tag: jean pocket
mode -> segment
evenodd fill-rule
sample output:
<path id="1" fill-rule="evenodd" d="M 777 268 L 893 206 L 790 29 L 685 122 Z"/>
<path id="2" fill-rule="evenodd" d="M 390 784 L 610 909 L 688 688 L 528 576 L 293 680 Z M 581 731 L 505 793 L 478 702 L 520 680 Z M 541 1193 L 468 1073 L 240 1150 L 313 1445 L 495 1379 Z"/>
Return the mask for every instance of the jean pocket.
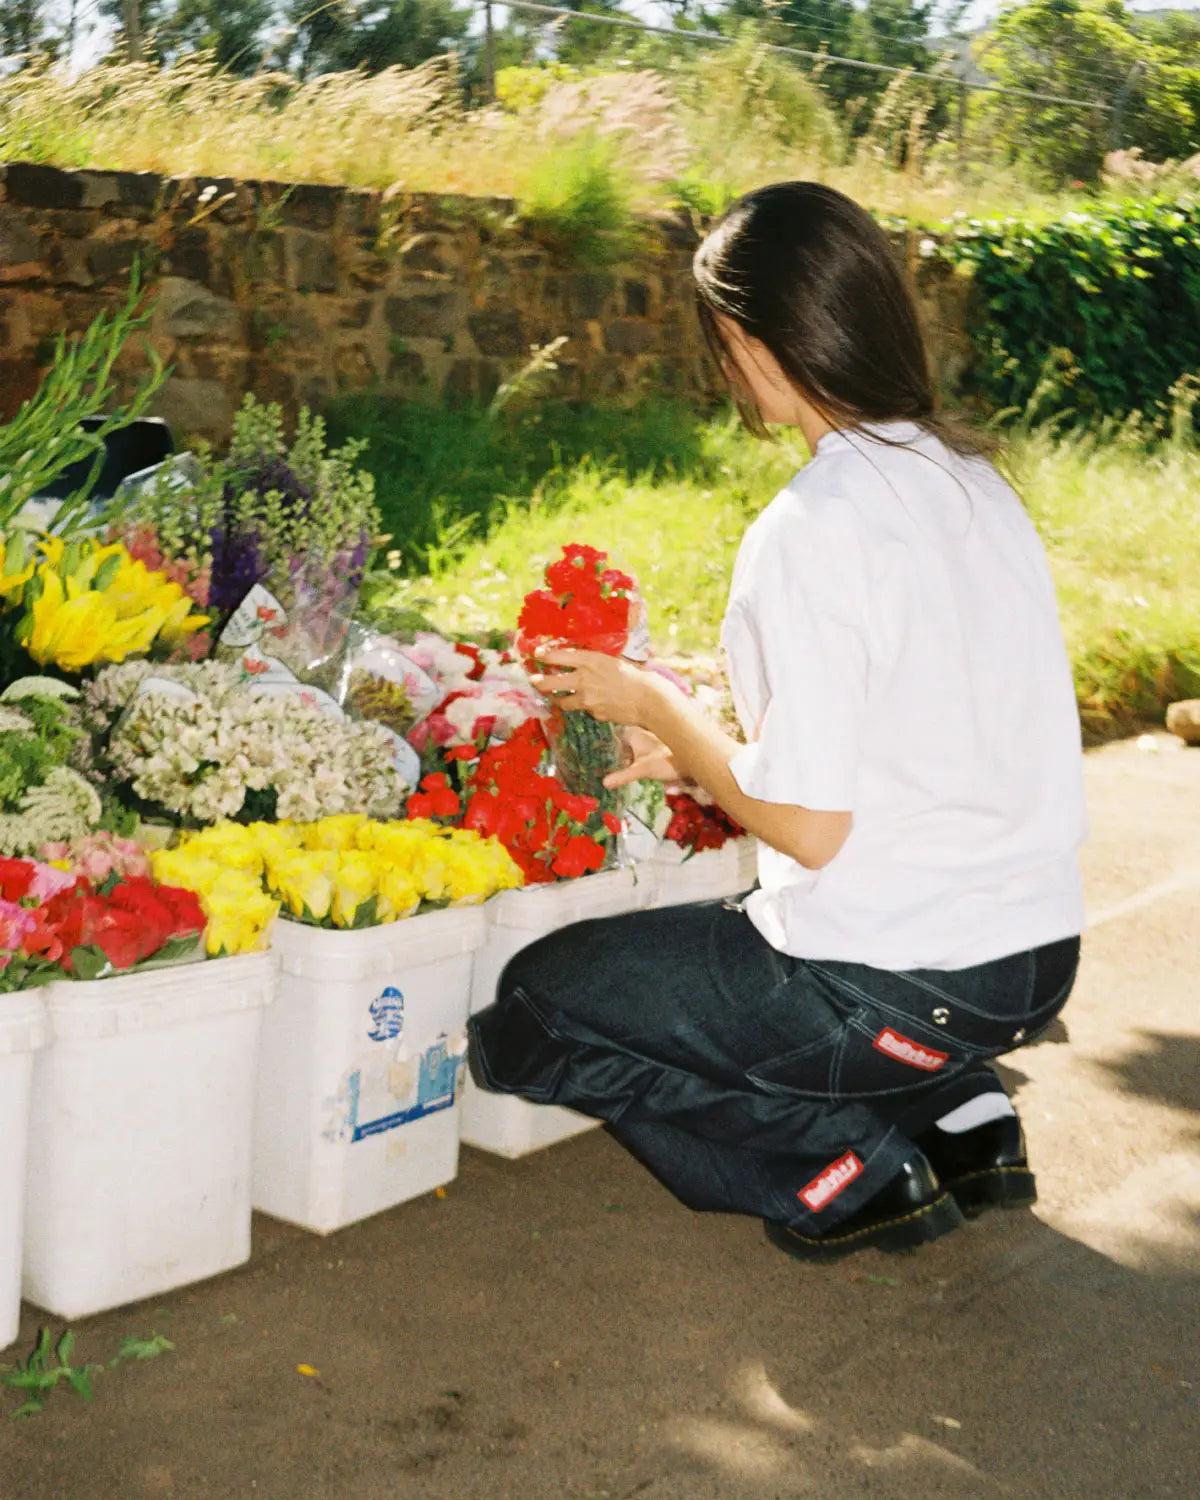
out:
<path id="1" fill-rule="evenodd" d="M 747 1076 L 754 1084 L 768 1093 L 827 1099 L 831 1096 L 831 1085 L 846 1034 L 846 1026 L 839 1024 L 818 1038 L 749 1069 Z"/>
<path id="2" fill-rule="evenodd" d="M 972 1049 L 951 1035 L 933 1034 L 906 1018 L 894 1017 L 864 1006 L 850 1022 L 832 1081 L 832 1092 L 842 1101 L 908 1092 L 951 1072 L 972 1056 Z"/>

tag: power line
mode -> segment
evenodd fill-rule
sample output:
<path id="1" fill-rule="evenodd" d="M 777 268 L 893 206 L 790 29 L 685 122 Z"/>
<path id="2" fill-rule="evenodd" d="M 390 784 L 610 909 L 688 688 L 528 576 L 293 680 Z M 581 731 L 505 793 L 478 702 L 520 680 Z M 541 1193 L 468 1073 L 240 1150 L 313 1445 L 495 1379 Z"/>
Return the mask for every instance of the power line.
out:
<path id="1" fill-rule="evenodd" d="M 618 27 L 688 41 L 700 41 L 723 45 L 736 45 L 738 38 L 704 31 L 687 31 L 639 22 L 623 17 L 579 11 L 529 0 L 497 0 L 505 9 Z M 1097 100 L 1085 100 L 989 84 L 973 83 L 945 74 L 930 73 L 921 76 L 948 83 L 961 90 L 989 93 L 1110 113 L 1111 106 Z M 824 65 L 833 64 L 870 72 L 895 76 L 910 73 L 911 69 L 853 59 L 783 45 L 760 43 L 761 49 L 771 53 L 798 57 Z"/>

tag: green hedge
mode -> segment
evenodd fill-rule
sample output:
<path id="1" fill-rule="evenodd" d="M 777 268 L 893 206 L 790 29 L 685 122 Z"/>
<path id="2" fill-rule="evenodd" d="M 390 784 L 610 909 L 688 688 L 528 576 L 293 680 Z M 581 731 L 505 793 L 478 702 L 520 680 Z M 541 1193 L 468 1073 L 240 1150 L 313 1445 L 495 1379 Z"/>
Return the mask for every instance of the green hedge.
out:
<path id="1" fill-rule="evenodd" d="M 939 226 L 935 252 L 976 279 L 975 325 L 969 330 L 977 351 L 970 392 L 991 408 L 1041 419 L 1056 416 L 1086 424 L 1139 412 L 1160 429 L 1169 425 L 1173 389 L 1182 376 L 1200 372 L 1200 204 L 1162 201 L 1099 205 L 1054 222 L 953 220 Z"/>

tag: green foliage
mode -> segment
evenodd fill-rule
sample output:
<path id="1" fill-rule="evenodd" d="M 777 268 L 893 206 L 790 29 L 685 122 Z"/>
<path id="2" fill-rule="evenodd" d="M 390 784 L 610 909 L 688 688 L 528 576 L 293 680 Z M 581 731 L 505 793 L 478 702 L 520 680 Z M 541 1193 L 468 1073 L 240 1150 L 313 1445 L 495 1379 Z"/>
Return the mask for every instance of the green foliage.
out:
<path id="1" fill-rule="evenodd" d="M 63 1384 L 86 1402 L 93 1398 L 93 1377 L 106 1369 L 102 1364 L 74 1364 L 75 1334 L 66 1329 L 55 1343 L 50 1327 L 41 1327 L 35 1346 L 29 1356 L 10 1367 L 0 1366 L 0 1384 L 22 1394 L 26 1399 L 10 1414 L 15 1418 L 30 1417 L 43 1411 L 50 1395 Z M 147 1340 L 133 1335 L 124 1337 L 108 1368 L 113 1369 L 125 1362 L 153 1359 L 174 1349 L 173 1343 L 159 1333 L 152 1333 Z"/>
<path id="2" fill-rule="evenodd" d="M 390 67 L 414 68 L 429 59 L 464 43 L 470 25 L 471 11 L 450 0 L 347 0 L 323 5 L 310 0 L 290 0 L 283 10 L 289 24 L 290 45 L 285 48 L 284 62 L 301 77 L 359 69 L 374 73 Z"/>
<path id="3" fill-rule="evenodd" d="M 267 54 L 265 34 L 276 14 L 275 0 L 239 0 L 235 6 L 224 0 L 140 0 L 141 27 L 150 55 L 165 62 L 193 53 L 209 53 L 221 67 L 235 74 L 250 74 L 263 65 Z M 123 24 L 123 0 L 100 0 L 100 10 L 118 30 Z"/>
<path id="4" fill-rule="evenodd" d="M 101 313 L 78 339 L 60 336 L 55 345 L 52 362 L 38 390 L 0 430 L 0 533 L 7 527 L 28 501 L 71 464 L 90 458 L 94 462 L 88 478 L 76 494 L 63 501 L 51 529 L 66 534 L 80 520 L 103 461 L 105 436 L 143 414 L 165 379 L 165 369 L 152 350 L 147 350 L 151 371 L 140 380 L 133 394 L 93 432 L 84 432 L 79 422 L 111 405 L 116 391 L 114 366 L 131 335 L 145 324 L 147 318 L 136 283 L 123 307 L 113 314 Z"/>
<path id="5" fill-rule="evenodd" d="M 49 1327 L 40 1330 L 36 1346 L 27 1360 L 18 1360 L 15 1367 L 0 1372 L 0 1383 L 23 1394 L 26 1400 L 11 1414 L 17 1418 L 31 1416 L 42 1411 L 50 1394 L 62 1383 L 85 1401 L 92 1399 L 92 1376 L 101 1370 L 103 1366 L 88 1364 L 78 1367 L 71 1362 L 74 1351 L 75 1335 L 69 1330 L 63 1333 L 55 1345 Z"/>
<path id="6" fill-rule="evenodd" d="M 228 456 L 216 459 L 206 450 L 199 454 L 197 479 L 182 486 L 171 476 L 110 508 L 105 520 L 125 536 L 149 526 L 163 554 L 203 567 L 210 563 L 215 531 L 220 531 L 227 550 L 235 543 L 260 552 L 266 566 L 310 553 L 326 557 L 345 549 L 355 550 L 364 535 L 373 540 L 381 527 L 372 476 L 362 463 L 363 441 L 348 441 L 333 449 L 327 443 L 325 421 L 304 407 L 300 411 L 294 436 L 288 439 L 280 406 L 260 403 L 248 394 L 235 417 Z"/>
<path id="7" fill-rule="evenodd" d="M 715 655 L 734 557 L 745 527 L 803 460 L 794 449 L 757 443 L 728 420 L 678 416 L 689 441 L 640 473 L 614 458 L 625 438 L 622 413 L 607 412 L 608 441 L 592 411 L 587 441 L 568 445 L 590 459 L 561 462 L 541 485 L 513 485 L 474 539 L 447 549 L 426 578 L 377 577 L 371 581 L 371 608 L 400 622 L 415 609 L 445 628 L 477 635 L 513 624 L 525 591 L 535 586 L 545 561 L 565 543 L 582 538 L 613 553 L 639 578 L 647 598 L 656 653 Z M 1048 550 L 1085 728 L 1095 737 L 1124 730 L 1137 718 L 1160 718 L 1168 701 L 1200 694 L 1200 505 L 1200 448 L 1185 434 L 1158 443 L 1143 427 L 1128 424 L 1095 431 L 1016 427 L 1007 441 L 1005 462 Z"/>
<path id="8" fill-rule="evenodd" d="M 971 331 L 978 357 L 974 377 L 976 392 L 990 408 L 1035 419 L 1054 417 L 1076 424 L 1140 414 L 1164 433 L 1173 421 L 1173 393 L 1182 377 L 1200 368 L 1200 204 L 1181 202 L 1098 205 L 1055 222 L 958 220 L 950 222 L 938 253 L 975 277 L 977 322 Z"/>
<path id="9" fill-rule="evenodd" d="M 600 268 L 628 258 L 636 251 L 638 237 L 633 189 L 619 149 L 612 140 L 594 130 L 585 129 L 563 144 L 558 152 L 536 159 L 529 170 L 521 196 L 523 217 L 535 235 L 552 245 L 576 265 Z"/>

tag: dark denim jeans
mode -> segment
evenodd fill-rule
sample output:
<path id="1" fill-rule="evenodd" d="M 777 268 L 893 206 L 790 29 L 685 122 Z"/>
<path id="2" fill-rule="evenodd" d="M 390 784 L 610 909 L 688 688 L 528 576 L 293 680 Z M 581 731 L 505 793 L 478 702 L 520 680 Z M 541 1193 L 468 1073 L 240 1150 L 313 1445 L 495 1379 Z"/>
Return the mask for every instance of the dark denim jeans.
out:
<path id="1" fill-rule="evenodd" d="M 496 1004 L 471 1019 L 471 1067 L 481 1087 L 566 1106 L 606 1121 L 612 1134 L 683 1202 L 694 1209 L 759 1214 L 819 1235 L 828 1232 L 884 1186 L 914 1149 L 911 1139 L 951 1109 L 1002 1084 L 985 1061 L 1034 1040 L 1061 1010 L 1072 988 L 1079 952 L 1078 938 L 964 970 L 889 972 L 850 963 L 798 960 L 772 949 L 738 907 L 718 900 L 577 923 L 531 945 L 512 960 L 501 977 Z"/>

